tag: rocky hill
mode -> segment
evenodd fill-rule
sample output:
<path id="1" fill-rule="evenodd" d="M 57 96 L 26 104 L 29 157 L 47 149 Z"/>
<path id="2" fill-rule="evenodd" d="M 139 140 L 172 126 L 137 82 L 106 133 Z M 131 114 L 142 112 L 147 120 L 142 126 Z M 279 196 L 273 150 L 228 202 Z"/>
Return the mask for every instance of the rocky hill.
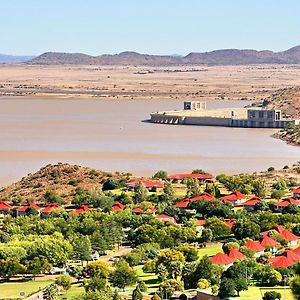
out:
<path id="1" fill-rule="evenodd" d="M 263 102 L 267 108 L 276 108 L 281 109 L 285 116 L 300 119 L 300 86 L 296 87 L 292 87 L 288 88 L 280 89 L 275 92 Z"/>
<path id="2" fill-rule="evenodd" d="M 275 109 L 273 108 L 281 109 L 285 117 L 295 118 L 296 119 L 300 119 L 300 86 L 296 87 L 292 87 L 276 90 L 271 96 L 264 100 L 264 106 L 268 108 Z M 296 125 L 294 126 L 290 126 L 287 128 L 283 129 L 278 132 L 274 134 L 274 137 L 279 138 L 285 141 L 290 144 L 295 145 L 300 145 L 300 125 Z"/>
<path id="3" fill-rule="evenodd" d="M 63 202 L 68 203 L 77 188 L 80 188 L 88 191 L 91 193 L 95 193 L 99 190 L 101 190 L 102 185 L 108 178 L 123 179 L 130 179 L 132 174 L 118 173 L 111 173 L 80 166 L 60 163 L 56 165 L 48 165 L 42 168 L 37 172 L 33 174 L 29 174 L 21 179 L 21 180 L 11 185 L 0 190 L 0 199 L 6 199 L 12 202 L 19 202 L 23 203 L 28 200 L 40 202 L 43 201 L 43 197 L 47 191 L 53 191 L 58 196 L 62 198 Z"/>
<path id="4" fill-rule="evenodd" d="M 260 64 L 300 64 L 300 45 L 282 52 L 274 52 L 266 50 L 262 51 L 232 49 L 218 50 L 202 53 L 193 52 L 185 56 L 150 55 L 133 52 L 124 52 L 113 55 L 106 55 L 94 56 L 78 53 L 68 53 L 48 52 L 40 55 L 27 63 L 44 65 L 63 64 L 104 65 L 151 65 L 155 66 L 174 65 L 237 65 Z"/>

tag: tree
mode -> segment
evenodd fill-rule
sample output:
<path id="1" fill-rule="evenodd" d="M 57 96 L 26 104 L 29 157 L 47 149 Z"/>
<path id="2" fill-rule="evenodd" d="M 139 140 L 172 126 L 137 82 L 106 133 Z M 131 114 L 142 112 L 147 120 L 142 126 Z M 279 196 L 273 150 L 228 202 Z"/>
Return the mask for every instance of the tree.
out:
<path id="1" fill-rule="evenodd" d="M 276 182 L 272 185 L 272 187 L 277 190 L 286 190 L 288 188 L 287 184 L 285 180 L 281 180 Z"/>
<path id="2" fill-rule="evenodd" d="M 242 277 L 239 277 L 234 279 L 235 289 L 237 292 L 238 298 L 240 295 L 240 291 L 247 290 L 248 290 L 248 286 L 247 281 L 246 279 Z"/>
<path id="3" fill-rule="evenodd" d="M 79 281 L 83 276 L 83 267 L 81 266 L 74 266 L 73 271 L 72 269 L 71 275 Z"/>
<path id="4" fill-rule="evenodd" d="M 175 249 L 183 253 L 186 262 L 190 262 L 195 261 L 199 258 L 198 249 L 197 249 L 194 247 L 187 245 L 182 245 L 178 247 Z"/>
<path id="5" fill-rule="evenodd" d="M 260 227 L 262 231 L 270 230 L 271 229 L 278 223 L 279 217 L 275 214 L 269 211 L 261 211 L 255 215 L 256 221 L 256 222 Z"/>
<path id="6" fill-rule="evenodd" d="M 153 177 L 154 178 L 159 179 L 163 179 L 163 180 L 167 179 L 168 174 L 167 173 L 167 172 L 163 170 L 159 170 L 161 171 L 156 172 Z"/>
<path id="7" fill-rule="evenodd" d="M 168 203 L 173 204 L 176 199 L 175 193 L 172 184 L 170 182 L 166 182 L 163 189 L 163 193 L 162 197 L 163 201 L 167 202 Z"/>
<path id="8" fill-rule="evenodd" d="M 197 285 L 199 289 L 207 289 L 209 287 L 209 283 L 207 279 L 202 279 L 204 278 L 200 279 L 199 278 Z"/>
<path id="9" fill-rule="evenodd" d="M 110 190 L 112 190 L 120 188 L 121 184 L 120 185 L 120 181 L 117 180 L 112 178 L 110 178 L 104 182 L 102 188 L 103 191 Z"/>
<path id="10" fill-rule="evenodd" d="M 98 275 L 96 275 L 84 281 L 84 288 L 87 294 L 87 292 L 107 291 L 106 292 L 110 294 L 111 294 L 111 290 L 109 285 L 108 283 L 108 279 L 106 278 L 101 277 Z"/>
<path id="11" fill-rule="evenodd" d="M 51 265 L 46 258 L 42 258 L 34 257 L 33 259 L 28 261 L 26 266 L 27 270 L 27 272 L 31 273 L 33 276 L 35 281 L 35 279 L 36 275 L 40 274 L 43 271 L 48 271 L 50 270 L 52 266 Z"/>
<path id="12" fill-rule="evenodd" d="M 269 291 L 265 293 L 264 294 L 264 295 L 262 299 L 265 300 L 280 300 L 281 298 L 281 294 L 275 291 Z"/>
<path id="13" fill-rule="evenodd" d="M 247 219 L 240 219 L 236 221 L 232 228 L 232 232 L 235 234 L 236 238 L 240 240 L 244 238 L 248 238 L 255 239 L 259 237 L 260 235 L 260 227 L 254 222 Z"/>
<path id="14" fill-rule="evenodd" d="M 206 223 L 205 227 L 208 229 L 211 229 L 214 239 L 220 238 L 221 237 L 228 236 L 230 233 L 230 229 L 223 220 L 215 216 L 206 219 Z"/>
<path id="15" fill-rule="evenodd" d="M 253 189 L 252 192 L 257 196 L 262 198 L 266 197 L 267 191 L 267 189 L 265 181 L 261 180 L 257 179 L 259 180 L 255 180 L 252 184 Z"/>
<path id="16" fill-rule="evenodd" d="M 88 260 L 91 258 L 92 252 L 92 248 L 90 239 L 88 236 L 80 235 L 81 234 L 74 236 L 72 240 L 73 248 L 74 252 L 76 255 L 80 260 Z"/>
<path id="17" fill-rule="evenodd" d="M 174 279 L 170 279 L 164 281 L 160 284 L 158 292 L 159 296 L 163 299 L 167 299 L 171 297 L 174 293 L 176 291 L 182 291 L 183 289 L 182 283 Z"/>
<path id="18" fill-rule="evenodd" d="M 62 202 L 62 201 L 61 197 L 58 196 L 55 191 L 51 190 L 48 190 L 44 195 L 44 199 L 45 199 L 47 203 L 54 203 L 61 204 Z"/>
<path id="19" fill-rule="evenodd" d="M 255 273 L 254 274 L 254 280 L 255 278 L 258 282 L 259 280 L 260 285 L 265 286 L 274 286 L 279 284 L 282 280 L 282 275 L 270 265 L 264 265 L 257 269 Z"/>
<path id="20" fill-rule="evenodd" d="M 280 199 L 284 197 L 285 195 L 285 191 L 283 190 L 276 190 L 275 188 L 271 194 L 271 198 L 276 199 Z"/>
<path id="21" fill-rule="evenodd" d="M 198 182 L 198 180 L 193 178 L 189 178 L 187 182 L 187 190 L 188 188 L 187 195 L 189 197 L 194 197 L 200 194 L 199 180 Z"/>
<path id="22" fill-rule="evenodd" d="M 195 266 L 191 265 L 188 271 L 189 272 L 184 272 L 183 277 L 184 285 L 186 289 L 192 288 L 196 288 L 197 286 L 197 282 L 201 279 L 206 279 L 211 282 L 212 282 L 213 278 L 214 278 L 218 277 L 214 274 L 215 268 L 214 270 L 215 266 L 213 266 L 211 261 L 207 255 L 204 255 L 200 260 Z"/>
<path id="23" fill-rule="evenodd" d="M 107 264 L 104 262 L 98 261 L 97 261 L 89 263 L 85 268 L 85 271 L 87 275 L 91 277 L 98 276 L 98 277 L 107 279 L 110 275 L 110 271 Z"/>
<path id="24" fill-rule="evenodd" d="M 55 281 L 55 283 L 59 286 L 60 286 L 65 290 L 69 290 L 71 286 L 72 282 L 72 279 L 70 275 L 64 274 L 62 275 L 60 275 Z"/>
<path id="25" fill-rule="evenodd" d="M 176 279 L 177 277 L 181 275 L 184 263 L 185 263 L 185 259 L 184 255 L 179 251 L 174 249 L 170 249 L 161 252 L 160 256 L 158 256 L 156 262 L 156 266 L 162 266 L 166 269 L 168 276 L 166 277 Z"/>
<path id="26" fill-rule="evenodd" d="M 208 243 L 212 241 L 213 239 L 213 234 L 212 230 L 208 228 L 204 228 L 202 231 L 201 236 L 201 242 L 206 243 Z"/>
<path id="27" fill-rule="evenodd" d="M 291 281 L 291 288 L 293 293 L 297 300 L 299 300 L 300 298 L 300 275 L 296 275 Z"/>
<path id="28" fill-rule="evenodd" d="M 58 294 L 58 286 L 54 283 L 51 284 L 44 289 L 43 294 L 43 299 L 48 300 L 53 300 L 55 299 L 57 294 Z"/>
<path id="29" fill-rule="evenodd" d="M 218 296 L 222 299 L 235 296 L 235 283 L 233 279 L 222 278 L 220 285 L 219 290 Z"/>
<path id="30" fill-rule="evenodd" d="M 141 300 L 143 299 L 143 295 L 139 288 L 140 287 L 136 287 L 133 291 L 132 296 L 132 300 Z"/>
<path id="31" fill-rule="evenodd" d="M 7 260 L 1 259 L 0 262 L 0 276 L 5 278 L 8 280 L 13 276 L 17 275 L 18 274 L 24 273 L 26 269 L 17 259 L 12 258 L 10 259 L 5 259 Z"/>
<path id="32" fill-rule="evenodd" d="M 119 258 L 114 266 L 115 268 L 111 275 L 110 279 L 113 285 L 114 286 L 123 289 L 128 285 L 130 285 L 136 282 L 137 278 L 136 274 L 135 272 L 123 258 Z"/>
<path id="33" fill-rule="evenodd" d="M 135 203 L 139 203 L 147 200 L 147 197 L 148 191 L 145 187 L 142 182 L 139 182 L 135 185 L 134 189 L 134 193 L 133 198 Z"/>

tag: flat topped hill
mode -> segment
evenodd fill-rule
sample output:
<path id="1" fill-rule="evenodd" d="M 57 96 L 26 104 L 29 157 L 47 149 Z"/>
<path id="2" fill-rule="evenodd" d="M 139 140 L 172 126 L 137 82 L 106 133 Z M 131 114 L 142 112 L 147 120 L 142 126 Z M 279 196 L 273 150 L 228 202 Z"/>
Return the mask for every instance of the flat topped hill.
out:
<path id="1" fill-rule="evenodd" d="M 288 88 L 280 89 L 274 92 L 270 97 L 266 99 L 265 103 L 267 108 L 276 108 L 281 109 L 285 116 L 300 119 L 300 86 L 296 86 L 298 87 L 292 87 Z"/>
<path id="2" fill-rule="evenodd" d="M 60 163 L 56 165 L 48 165 L 42 168 L 37 172 L 33 174 L 29 174 L 21 179 L 21 180 L 0 190 L 0 199 L 7 199 L 10 201 L 18 201 L 25 202 L 25 200 L 42 201 L 45 193 L 50 190 L 55 192 L 56 195 L 61 197 L 64 202 L 68 203 L 77 188 L 81 188 L 90 192 L 90 193 L 94 193 L 101 188 L 103 183 L 110 178 L 121 179 L 125 179 L 127 180 L 131 178 L 131 174 L 119 173 L 112 173 L 96 170 L 91 168 L 74 165 Z"/>
<path id="3" fill-rule="evenodd" d="M 260 64 L 300 64 L 300 45 L 281 52 L 274 52 L 267 50 L 260 51 L 248 49 L 238 50 L 240 49 L 224 49 L 201 53 L 193 52 L 185 56 L 159 55 L 152 55 L 144 54 L 128 51 L 112 55 L 104 55 L 94 56 L 78 53 L 70 53 L 48 52 L 37 57 L 28 62 L 29 64 L 48 65 L 72 64 L 93 65 L 153 65 L 157 66 L 174 65 L 237 65 Z"/>

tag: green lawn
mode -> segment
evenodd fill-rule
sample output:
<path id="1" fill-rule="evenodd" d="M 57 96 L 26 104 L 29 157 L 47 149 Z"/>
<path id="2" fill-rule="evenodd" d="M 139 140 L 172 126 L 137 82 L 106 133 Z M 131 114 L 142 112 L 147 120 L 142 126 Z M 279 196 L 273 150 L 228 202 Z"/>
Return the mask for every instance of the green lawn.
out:
<path id="1" fill-rule="evenodd" d="M 209 246 L 205 248 L 203 248 L 198 250 L 199 252 L 199 256 L 200 258 L 204 256 L 205 255 L 211 256 L 214 255 L 219 252 L 222 252 L 222 248 L 221 245 L 217 245 L 215 246 L 209 247 Z"/>
<path id="2" fill-rule="evenodd" d="M 67 291 L 62 293 L 58 296 L 57 300 L 62 300 L 64 299 L 71 300 L 74 298 L 72 297 L 78 296 L 85 291 L 84 290 L 84 289 L 80 283 L 79 284 L 75 283 L 77 284 L 72 284 L 71 288 Z"/>
<path id="3" fill-rule="evenodd" d="M 41 281 L 37 281 L 17 282 L 10 282 L 0 283 L 0 292 L 1 298 L 20 298 L 20 292 L 25 292 L 26 296 L 31 293 L 43 288 L 52 283 L 54 281 L 48 280 L 44 281 L 40 280 Z"/>
<path id="4" fill-rule="evenodd" d="M 265 288 L 261 287 L 263 288 L 252 286 L 246 291 L 242 291 L 239 298 L 235 298 L 238 300 L 238 299 L 243 300 L 262 300 L 262 294 L 263 296 L 265 292 L 270 291 L 275 291 L 281 293 L 282 297 L 282 300 L 295 300 L 295 299 L 290 289 L 290 288 L 287 287 L 285 291 L 284 291 L 283 287 Z"/>
<path id="5" fill-rule="evenodd" d="M 158 287 L 160 282 L 156 274 L 154 273 L 144 273 L 142 269 L 143 266 L 141 264 L 140 266 L 136 266 L 135 269 L 139 280 L 141 280 L 145 282 L 147 286 L 148 289 L 147 290 L 148 294 L 150 292 L 156 291 L 156 290 Z"/>

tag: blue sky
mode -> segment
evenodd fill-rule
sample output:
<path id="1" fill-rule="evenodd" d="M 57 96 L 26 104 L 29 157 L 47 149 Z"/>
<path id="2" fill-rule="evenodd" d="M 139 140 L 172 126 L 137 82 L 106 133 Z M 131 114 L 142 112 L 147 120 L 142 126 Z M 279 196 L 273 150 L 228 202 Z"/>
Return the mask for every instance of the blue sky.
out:
<path id="1" fill-rule="evenodd" d="M 81 52 L 93 55 L 108 53 L 117 53 L 128 50 L 152 54 L 187 54 L 191 52 L 202 52 L 216 49 L 233 48 L 269 49 L 276 51 L 281 51 L 300 44 L 300 0 L 294 0 L 122 0 L 3 0 L 0 4 L 0 53 L 15 54 L 38 54 L 48 51 L 73 52 Z"/>

